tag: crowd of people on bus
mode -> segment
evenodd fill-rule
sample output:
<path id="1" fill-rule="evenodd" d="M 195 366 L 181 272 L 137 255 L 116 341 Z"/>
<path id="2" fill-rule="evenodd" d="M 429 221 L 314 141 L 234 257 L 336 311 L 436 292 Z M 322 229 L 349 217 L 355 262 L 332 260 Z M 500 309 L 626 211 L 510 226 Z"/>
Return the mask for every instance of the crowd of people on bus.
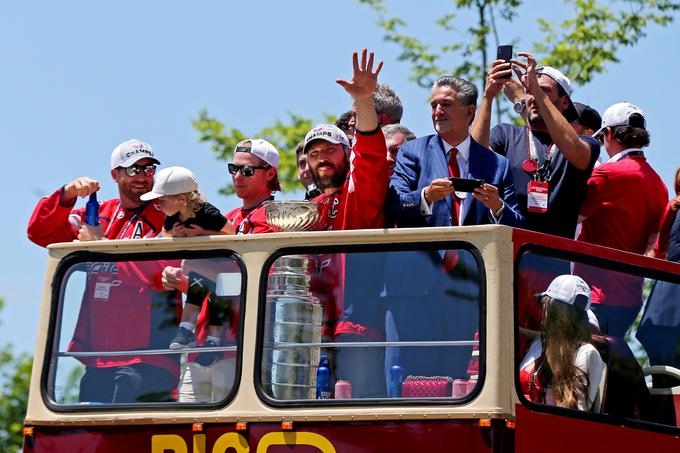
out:
<path id="1" fill-rule="evenodd" d="M 602 118 L 593 107 L 571 101 L 571 82 L 558 68 L 539 67 L 533 55 L 519 52 L 518 59 L 493 61 L 478 108 L 478 87 L 460 77 L 444 76 L 435 81 L 431 93 L 432 134 L 418 138 L 401 123 L 402 101 L 390 86 L 377 83 L 382 67 L 366 49 L 353 55 L 353 79 L 336 81 L 352 97 L 352 107 L 334 124 L 320 124 L 311 129 L 296 149 L 297 167 L 305 198 L 320 203 L 328 230 L 502 224 L 661 258 L 677 259 L 680 225 L 675 215 L 680 205 L 680 169 L 676 174 L 676 197 L 669 202 L 666 186 L 647 161 L 643 149 L 651 143 L 645 116 L 638 106 L 623 101 L 606 109 Z M 40 246 L 77 240 L 153 238 L 161 236 L 184 237 L 214 234 L 256 234 L 276 231 L 264 219 L 265 206 L 281 188 L 278 178 L 279 151 L 268 141 L 256 137 L 237 143 L 228 168 L 236 195 L 243 205 L 223 215 L 200 194 L 196 178 L 189 169 L 174 166 L 155 172 L 160 162 L 151 146 L 139 140 L 124 141 L 111 154 L 111 174 L 120 196 L 100 203 L 99 226 L 85 223 L 85 209 L 74 209 L 77 200 L 99 190 L 99 181 L 79 176 L 39 202 L 29 222 L 28 237 Z M 234 327 L 225 328 L 224 303 L 216 296 L 210 268 L 192 268 L 192 260 L 169 260 L 146 265 L 121 263 L 88 269 L 88 283 L 70 351 L 143 349 L 151 347 L 178 349 L 198 344 L 213 348 L 234 340 Z M 584 280 L 569 280 L 574 298 L 557 297 L 552 284 L 541 298 L 540 342 L 529 345 L 527 358 L 541 358 L 556 380 L 542 399 L 586 410 L 594 405 L 593 391 L 597 370 L 584 382 L 585 369 L 601 362 L 581 327 L 591 310 L 602 334 L 623 338 L 642 306 L 642 278 L 617 279 L 583 265 L 572 270 Z M 178 356 L 143 355 L 82 360 L 86 367 L 80 395 L 82 401 L 131 402 L 154 386 L 158 402 L 167 400 L 178 383 Z M 335 260 L 323 270 L 336 280 L 324 296 L 325 335 L 347 341 L 386 338 L 381 318 L 349 297 L 353 282 L 365 282 L 368 263 Z M 409 266 L 414 275 L 389 274 L 398 277 L 375 286 L 375 296 L 382 292 L 404 301 L 387 308 L 396 329 L 409 327 L 402 305 L 446 290 L 417 275 L 424 268 L 407 260 L 418 258 L 405 253 L 382 266 Z M 183 379 L 189 387 L 220 387 L 219 395 L 225 396 L 229 388 L 223 377 L 234 371 L 234 354 L 210 351 L 195 357 Z M 167 344 L 159 345 L 153 334 L 156 306 L 182 308 L 181 291 L 188 297 Z M 504 123 L 491 127 L 492 103 L 502 90 L 524 122 L 522 126 Z M 115 324 L 122 307 L 102 302 L 122 299 L 128 304 L 125 323 L 134 325 L 135 335 L 113 335 L 119 344 L 102 343 L 106 331 L 131 327 Z M 461 266 L 462 254 L 432 252 L 430 259 L 446 270 Z M 572 324 L 574 335 L 549 338 L 559 322 Z M 456 317 L 462 314 L 431 306 L 432 316 Z M 552 351 L 564 349 L 557 341 L 572 341 L 570 359 Z M 187 392 L 196 401 L 212 401 L 216 396 Z M 107 382 L 94 389 L 87 382 Z M 213 376 L 203 370 L 217 365 Z M 568 384 L 559 376 L 571 376 Z"/>

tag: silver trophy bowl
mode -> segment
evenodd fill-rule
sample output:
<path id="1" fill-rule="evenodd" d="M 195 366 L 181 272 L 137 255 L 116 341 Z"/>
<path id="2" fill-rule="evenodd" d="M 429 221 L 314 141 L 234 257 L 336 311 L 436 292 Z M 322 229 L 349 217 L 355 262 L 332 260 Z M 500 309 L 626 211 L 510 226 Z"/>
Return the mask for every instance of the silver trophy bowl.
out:
<path id="1" fill-rule="evenodd" d="M 321 204 L 315 202 L 305 201 L 271 201 L 265 205 L 265 219 L 268 224 L 281 230 L 290 232 L 320 230 L 324 228 L 324 222 L 322 218 L 322 213 Z"/>

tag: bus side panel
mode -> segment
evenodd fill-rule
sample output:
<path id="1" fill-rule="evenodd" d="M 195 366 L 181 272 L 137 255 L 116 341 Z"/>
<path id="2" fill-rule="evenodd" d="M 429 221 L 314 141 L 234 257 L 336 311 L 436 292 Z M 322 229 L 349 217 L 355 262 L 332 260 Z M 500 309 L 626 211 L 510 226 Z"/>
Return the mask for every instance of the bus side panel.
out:
<path id="1" fill-rule="evenodd" d="M 627 427 L 532 411 L 520 404 L 516 404 L 516 418 L 515 451 L 525 453 L 537 452 L 566 453 L 573 453 L 577 451 L 618 452 L 669 451 L 680 451 L 680 439 L 676 436 Z"/>
<path id="2" fill-rule="evenodd" d="M 319 423 L 303 422 L 294 422 L 294 430 L 282 432 L 280 423 L 249 423 L 245 431 L 234 431 L 235 424 L 205 424 L 202 432 L 192 433 L 192 425 L 124 426 L 88 427 L 69 428 L 63 427 L 34 427 L 34 436 L 25 439 L 24 453 L 40 452 L 61 453 L 88 452 L 111 453 L 123 451 L 127 453 L 192 453 L 255 452 L 259 451 L 311 453 L 316 452 L 408 452 L 412 451 L 477 453 L 512 451 L 512 431 L 505 429 L 504 423 L 495 423 L 492 428 L 481 428 L 477 419 L 423 422 L 347 422 L 343 421 Z"/>

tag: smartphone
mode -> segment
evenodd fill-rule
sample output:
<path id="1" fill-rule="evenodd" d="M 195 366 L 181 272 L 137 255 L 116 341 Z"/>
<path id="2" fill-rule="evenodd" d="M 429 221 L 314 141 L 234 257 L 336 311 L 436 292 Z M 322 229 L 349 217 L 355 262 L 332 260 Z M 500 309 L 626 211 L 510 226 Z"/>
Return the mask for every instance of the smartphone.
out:
<path id="1" fill-rule="evenodd" d="M 512 58 L 513 54 L 513 46 L 511 45 L 500 45 L 502 46 L 498 46 L 497 53 L 497 59 L 499 60 L 503 60 L 509 63 Z M 510 78 L 512 74 L 508 74 L 505 78 Z"/>
<path id="2" fill-rule="evenodd" d="M 479 179 L 475 179 L 459 178 L 451 177 L 447 178 L 453 183 L 454 190 L 458 192 L 474 192 L 474 189 L 482 186 L 486 181 Z"/>

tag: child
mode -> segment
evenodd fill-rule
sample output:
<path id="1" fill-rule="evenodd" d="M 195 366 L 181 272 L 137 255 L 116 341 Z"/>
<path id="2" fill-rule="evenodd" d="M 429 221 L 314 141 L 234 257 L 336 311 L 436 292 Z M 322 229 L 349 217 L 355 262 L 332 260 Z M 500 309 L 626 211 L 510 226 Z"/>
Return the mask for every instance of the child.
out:
<path id="1" fill-rule="evenodd" d="M 199 192 L 197 180 L 191 171 L 182 167 L 174 166 L 163 169 L 157 173 L 152 191 L 142 195 L 141 200 L 146 201 L 158 198 L 160 207 L 165 216 L 163 235 L 177 237 L 217 234 L 234 234 L 234 227 L 220 212 L 217 208 L 207 202 L 203 194 Z M 208 331 L 208 335 L 205 346 L 219 346 L 224 316 L 219 313 L 219 307 L 216 306 L 219 298 L 214 294 L 214 284 L 193 271 L 189 276 L 190 283 L 180 325 L 177 334 L 169 346 L 170 349 L 180 349 L 196 346 L 196 337 L 194 333 L 195 324 L 206 296 L 208 297 L 209 320 L 219 320 L 219 324 L 211 322 Z"/>

